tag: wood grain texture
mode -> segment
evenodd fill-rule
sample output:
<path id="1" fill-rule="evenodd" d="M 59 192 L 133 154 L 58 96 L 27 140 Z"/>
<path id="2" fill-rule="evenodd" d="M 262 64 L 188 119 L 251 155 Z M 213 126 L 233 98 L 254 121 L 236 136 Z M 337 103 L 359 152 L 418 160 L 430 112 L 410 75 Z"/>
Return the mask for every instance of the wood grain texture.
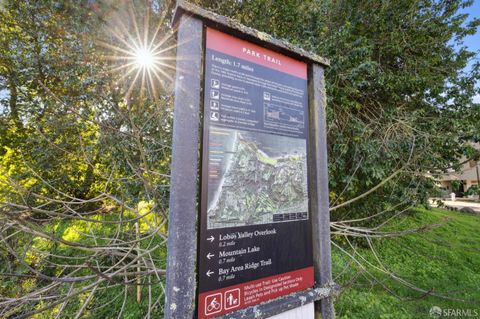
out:
<path id="1" fill-rule="evenodd" d="M 169 216 L 167 274 L 166 289 L 165 318 L 172 319 L 178 319 L 193 318 L 195 310 L 197 240 L 198 194 L 199 190 L 197 181 L 199 160 L 201 96 L 202 92 L 203 42 L 203 21 L 183 15 L 180 19 L 178 33 L 177 64 L 174 110 L 170 197 Z"/>
<path id="2" fill-rule="evenodd" d="M 309 92 L 310 114 L 309 157 L 310 187 L 310 210 L 312 215 L 313 227 L 313 245 L 315 280 L 317 286 L 322 287 L 332 285 L 331 256 L 330 220 L 329 209 L 328 168 L 326 125 L 326 97 L 324 77 L 324 70 L 320 65 L 312 64 L 309 69 Z M 326 319 L 331 319 L 335 318 L 333 303 L 333 297 L 320 299 L 315 305 L 317 317 L 321 314 L 321 318 Z"/>

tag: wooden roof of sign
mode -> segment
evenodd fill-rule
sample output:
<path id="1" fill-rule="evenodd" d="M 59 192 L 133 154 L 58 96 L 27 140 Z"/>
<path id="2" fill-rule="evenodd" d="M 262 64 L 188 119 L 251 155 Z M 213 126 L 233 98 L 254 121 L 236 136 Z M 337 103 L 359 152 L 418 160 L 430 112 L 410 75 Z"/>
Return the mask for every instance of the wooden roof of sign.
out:
<path id="1" fill-rule="evenodd" d="M 279 40 L 266 33 L 257 30 L 246 26 L 231 18 L 226 17 L 205 9 L 199 6 L 183 1 L 178 1 L 172 22 L 172 27 L 178 23 L 180 17 L 185 14 L 191 16 L 201 19 L 206 25 L 225 32 L 250 42 L 255 43 L 264 47 L 302 61 L 309 63 L 313 63 L 322 65 L 326 67 L 330 65 L 330 61 L 327 59 L 293 45 L 286 41 Z"/>

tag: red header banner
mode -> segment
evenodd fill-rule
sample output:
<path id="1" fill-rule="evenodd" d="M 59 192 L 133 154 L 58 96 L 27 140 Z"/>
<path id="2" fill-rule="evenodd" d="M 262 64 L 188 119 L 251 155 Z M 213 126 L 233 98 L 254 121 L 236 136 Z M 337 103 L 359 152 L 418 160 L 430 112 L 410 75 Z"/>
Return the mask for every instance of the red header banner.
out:
<path id="1" fill-rule="evenodd" d="M 215 29 L 207 28 L 207 39 L 206 44 L 207 48 L 226 54 L 285 73 L 307 80 L 307 67 L 306 63 L 296 60 L 281 54 L 261 47 L 246 41 L 239 39 L 216 30 Z"/>

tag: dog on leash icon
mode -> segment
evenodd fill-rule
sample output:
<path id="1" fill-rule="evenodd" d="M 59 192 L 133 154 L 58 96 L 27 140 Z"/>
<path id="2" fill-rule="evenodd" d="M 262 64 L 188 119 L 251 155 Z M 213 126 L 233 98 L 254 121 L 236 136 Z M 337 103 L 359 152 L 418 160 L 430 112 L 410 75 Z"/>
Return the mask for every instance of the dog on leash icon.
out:
<path id="1" fill-rule="evenodd" d="M 233 309 L 239 307 L 240 305 L 240 289 L 236 288 L 236 289 L 229 290 L 224 293 L 224 301 L 225 305 L 224 306 L 225 310 Z"/>

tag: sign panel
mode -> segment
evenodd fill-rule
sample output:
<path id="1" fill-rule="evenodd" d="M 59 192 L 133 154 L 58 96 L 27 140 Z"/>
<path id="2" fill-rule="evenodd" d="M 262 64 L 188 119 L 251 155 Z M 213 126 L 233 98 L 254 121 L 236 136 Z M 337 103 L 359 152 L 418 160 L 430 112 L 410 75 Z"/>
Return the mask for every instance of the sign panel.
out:
<path id="1" fill-rule="evenodd" d="M 308 288 L 313 286 L 313 269 L 311 219 L 308 210 L 308 183 L 307 179 L 308 123 L 307 64 L 207 27 L 206 36 L 204 118 L 199 245 L 199 285 L 198 318 L 210 318 L 251 306 L 275 298 Z"/>

